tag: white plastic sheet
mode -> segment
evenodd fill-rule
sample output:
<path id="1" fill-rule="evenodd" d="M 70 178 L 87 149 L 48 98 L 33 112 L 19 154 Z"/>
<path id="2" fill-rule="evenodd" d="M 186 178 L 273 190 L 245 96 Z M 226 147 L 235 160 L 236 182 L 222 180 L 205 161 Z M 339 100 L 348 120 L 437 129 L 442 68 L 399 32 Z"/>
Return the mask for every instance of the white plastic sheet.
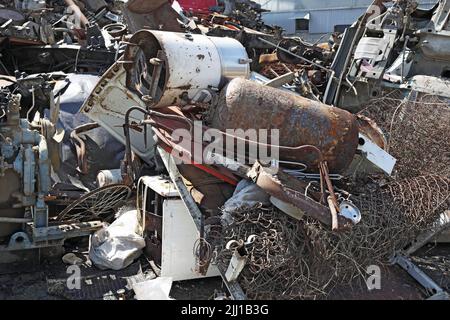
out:
<path id="1" fill-rule="evenodd" d="M 172 277 L 159 277 L 155 279 L 148 280 L 136 283 L 132 286 L 136 296 L 136 300 L 172 300 L 169 296 L 172 284 Z"/>
<path id="2" fill-rule="evenodd" d="M 233 222 L 233 218 L 231 216 L 231 212 L 238 209 L 246 207 L 249 208 L 254 206 L 260 203 L 261 204 L 266 205 L 270 204 L 269 195 L 262 189 L 251 181 L 243 179 L 237 185 L 232 197 L 227 200 L 223 206 L 222 210 L 222 214 L 221 218 L 224 225 L 229 225 Z"/>

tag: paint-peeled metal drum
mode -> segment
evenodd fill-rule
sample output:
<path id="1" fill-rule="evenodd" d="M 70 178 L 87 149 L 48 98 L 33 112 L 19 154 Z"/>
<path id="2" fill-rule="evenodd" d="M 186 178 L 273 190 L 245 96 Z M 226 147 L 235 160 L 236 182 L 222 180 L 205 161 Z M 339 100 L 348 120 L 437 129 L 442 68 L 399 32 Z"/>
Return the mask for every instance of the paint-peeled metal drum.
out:
<path id="1" fill-rule="evenodd" d="M 349 166 L 355 154 L 358 142 L 358 125 L 354 115 L 342 109 L 330 106 L 278 89 L 264 86 L 252 81 L 241 79 L 233 79 L 221 92 L 217 106 L 211 110 L 210 119 L 210 126 L 221 130 L 232 129 L 241 129 L 245 130 L 252 129 L 279 129 L 279 146 L 295 147 L 305 145 L 312 145 L 317 147 L 322 153 L 331 172 L 341 172 Z M 318 158 L 316 153 L 309 151 L 287 150 L 280 149 L 280 160 L 299 162 L 306 164 L 309 172 L 317 172 Z"/>
<path id="2" fill-rule="evenodd" d="M 236 77 L 248 78 L 250 70 L 248 55 L 241 43 L 234 39 L 225 37 L 211 37 L 199 34 L 189 34 L 151 30 L 141 30 L 131 37 L 124 56 L 126 62 L 124 66 L 127 71 L 127 87 L 141 95 L 151 95 L 153 103 L 152 108 L 174 105 L 179 105 L 198 97 L 201 92 L 213 88 L 221 88 L 229 80 Z M 151 89 L 153 81 L 152 77 L 157 67 L 149 61 L 157 57 L 160 50 L 159 58 L 162 62 L 162 68 L 160 72 L 157 90 L 152 94 Z"/>

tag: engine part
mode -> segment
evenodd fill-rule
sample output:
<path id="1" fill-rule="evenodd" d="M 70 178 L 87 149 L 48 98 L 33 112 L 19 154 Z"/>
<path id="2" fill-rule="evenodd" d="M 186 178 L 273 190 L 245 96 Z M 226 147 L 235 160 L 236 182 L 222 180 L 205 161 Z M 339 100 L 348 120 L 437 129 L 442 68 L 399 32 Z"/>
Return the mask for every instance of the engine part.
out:
<path id="1" fill-rule="evenodd" d="M 449 39 L 448 14 L 450 7 L 450 0 L 439 1 L 434 7 L 428 10 L 417 8 L 417 1 L 393 1 L 392 6 L 382 7 L 378 14 L 373 15 L 372 7 L 361 17 L 355 25 L 347 29 L 343 37 L 342 41 L 331 68 L 339 81 L 331 77 L 328 81 L 328 88 L 323 101 L 357 113 L 373 98 L 379 98 L 382 94 L 386 94 L 393 89 L 400 89 L 407 92 L 414 90 L 423 92 L 448 96 L 447 90 L 440 90 L 440 84 L 449 78 L 450 43 Z M 427 78 L 424 86 L 423 77 Z M 420 77 L 415 85 L 416 77 Z"/>
<path id="2" fill-rule="evenodd" d="M 211 111 L 210 119 L 212 127 L 225 131 L 227 129 L 279 129 L 279 145 L 291 147 L 306 145 L 316 146 L 322 153 L 332 173 L 339 172 L 348 167 L 354 157 L 358 143 L 358 128 L 355 116 L 346 111 L 317 102 L 277 89 L 260 85 L 251 81 L 240 79 L 233 79 L 222 91 L 216 108 Z M 317 154 L 304 152 L 284 151 L 280 149 L 280 159 L 301 162 L 307 165 L 309 171 L 317 171 Z"/>
<path id="3" fill-rule="evenodd" d="M 105 26 L 102 28 L 112 37 L 120 37 L 126 34 L 127 32 L 127 26 L 121 23 L 113 23 Z"/>
<path id="4" fill-rule="evenodd" d="M 21 94 L 2 93 L 2 100 L 8 102 L 0 106 L 3 114 L 0 120 L 0 184 L 1 188 L 0 205 L 0 217 L 17 218 L 25 218 L 25 214 L 31 214 L 25 210 L 29 208 L 34 219 L 35 228 L 48 227 L 48 211 L 43 199 L 50 189 L 50 162 L 45 138 L 36 130 L 31 129 L 28 120 L 20 118 L 20 106 Z M 8 236 L 19 228 L 20 224 L 11 220 L 11 222 L 0 223 L 0 237 Z"/>
<path id="5" fill-rule="evenodd" d="M 142 30 L 132 36 L 125 52 L 125 68 L 127 72 L 127 87 L 142 96 L 149 96 L 153 108 L 175 105 L 185 104 L 198 97 L 201 92 L 213 88 L 221 88 L 227 80 L 237 77 L 247 78 L 249 74 L 249 60 L 245 49 L 236 39 L 211 37 L 202 35 L 177 33 L 149 30 Z"/>

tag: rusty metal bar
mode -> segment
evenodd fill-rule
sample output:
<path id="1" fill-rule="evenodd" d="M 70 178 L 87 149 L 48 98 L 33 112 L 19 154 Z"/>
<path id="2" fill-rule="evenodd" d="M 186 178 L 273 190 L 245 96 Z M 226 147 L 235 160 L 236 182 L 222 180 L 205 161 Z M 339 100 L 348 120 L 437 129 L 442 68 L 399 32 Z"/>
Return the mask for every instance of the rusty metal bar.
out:
<path id="1" fill-rule="evenodd" d="M 18 218 L 4 217 L 0 217 L 0 223 L 18 223 L 16 224 L 32 222 L 33 220 L 34 219 L 26 218 Z"/>
<path id="2" fill-rule="evenodd" d="M 70 136 L 73 140 L 76 148 L 78 167 L 79 171 L 84 174 L 88 174 L 88 163 L 86 157 L 85 143 L 77 134 L 88 131 L 99 127 L 99 123 L 87 123 L 77 127 L 71 132 Z"/>
<path id="3" fill-rule="evenodd" d="M 306 215 L 311 217 L 329 226 L 332 226 L 332 217 L 330 211 L 330 209 L 304 194 L 304 189 L 301 182 L 285 173 L 280 170 L 274 172 L 274 168 L 268 168 L 261 166 L 257 161 L 248 174 L 248 177 L 251 179 L 260 187 L 270 195 L 277 198 L 282 201 L 289 203 L 304 211 Z M 338 226 L 338 230 L 343 230 L 348 229 L 353 225 L 352 221 L 340 215 L 337 216 Z"/>

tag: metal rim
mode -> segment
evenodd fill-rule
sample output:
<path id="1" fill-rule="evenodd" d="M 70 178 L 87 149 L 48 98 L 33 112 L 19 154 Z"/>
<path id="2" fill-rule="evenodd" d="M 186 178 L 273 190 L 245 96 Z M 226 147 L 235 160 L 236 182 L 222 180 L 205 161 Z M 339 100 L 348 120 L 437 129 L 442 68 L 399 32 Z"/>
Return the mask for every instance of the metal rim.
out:
<path id="1" fill-rule="evenodd" d="M 128 186 L 123 184 L 112 184 L 94 190 L 85 194 L 81 197 L 72 203 L 59 213 L 56 219 L 60 221 L 63 220 L 79 220 L 96 217 L 108 212 L 116 208 L 124 201 L 129 198 L 132 189 Z"/>

